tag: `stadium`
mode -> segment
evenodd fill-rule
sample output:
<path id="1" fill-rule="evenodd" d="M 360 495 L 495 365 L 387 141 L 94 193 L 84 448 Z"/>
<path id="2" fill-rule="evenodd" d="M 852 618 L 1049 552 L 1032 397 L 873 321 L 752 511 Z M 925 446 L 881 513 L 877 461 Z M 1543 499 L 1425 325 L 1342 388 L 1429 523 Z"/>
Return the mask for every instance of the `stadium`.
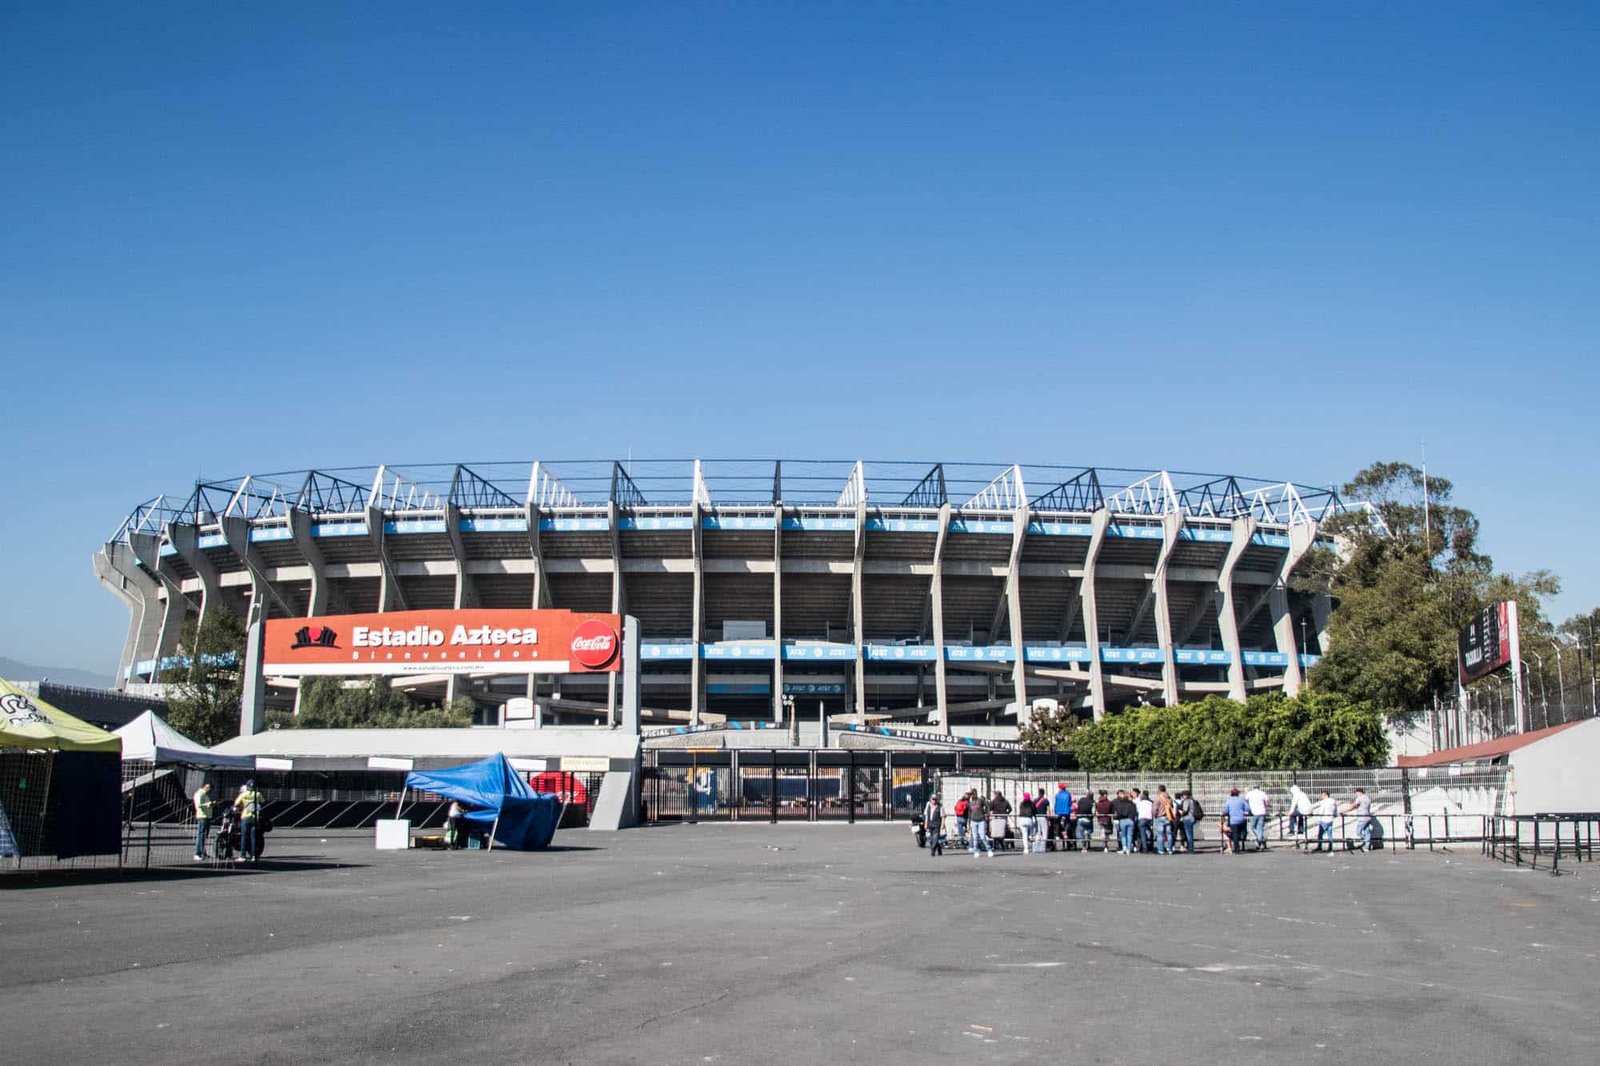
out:
<path id="1" fill-rule="evenodd" d="M 131 611 L 118 677 L 123 688 L 157 680 L 175 660 L 184 623 L 222 605 L 244 619 L 451 608 L 554 608 L 637 617 L 644 724 L 775 723 L 823 715 L 969 734 L 1011 730 L 1045 700 L 1097 717 L 1134 704 L 1298 688 L 1327 641 L 1328 597 L 1295 589 L 1291 579 L 1328 518 L 1348 508 L 1332 489 L 1224 475 L 1043 465 L 792 460 L 628 460 L 456 464 L 303 471 L 202 482 L 185 495 L 159 496 L 136 507 L 93 559 L 97 576 Z M 483 675 L 410 675 L 400 683 L 424 698 L 471 698 L 486 725 L 510 697 L 533 697 L 546 724 L 616 720 L 616 675 Z M 294 681 L 268 677 L 270 701 L 292 706 Z"/>

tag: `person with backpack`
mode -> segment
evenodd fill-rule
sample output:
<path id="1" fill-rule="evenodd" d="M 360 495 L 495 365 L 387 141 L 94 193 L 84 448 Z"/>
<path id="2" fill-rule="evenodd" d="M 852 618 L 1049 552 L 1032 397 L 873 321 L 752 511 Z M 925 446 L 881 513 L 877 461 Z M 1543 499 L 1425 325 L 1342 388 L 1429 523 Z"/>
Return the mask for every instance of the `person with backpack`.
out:
<path id="1" fill-rule="evenodd" d="M 1185 790 L 1180 793 L 1179 810 L 1179 825 L 1186 852 L 1192 854 L 1195 849 L 1195 828 L 1197 824 L 1203 824 L 1204 810 L 1198 799 L 1194 798 L 1190 790 Z"/>
<path id="2" fill-rule="evenodd" d="M 958 797 L 953 807 L 953 813 L 955 817 L 955 835 L 958 841 L 964 844 L 967 839 L 968 816 L 969 812 L 969 794 L 964 793 Z"/>

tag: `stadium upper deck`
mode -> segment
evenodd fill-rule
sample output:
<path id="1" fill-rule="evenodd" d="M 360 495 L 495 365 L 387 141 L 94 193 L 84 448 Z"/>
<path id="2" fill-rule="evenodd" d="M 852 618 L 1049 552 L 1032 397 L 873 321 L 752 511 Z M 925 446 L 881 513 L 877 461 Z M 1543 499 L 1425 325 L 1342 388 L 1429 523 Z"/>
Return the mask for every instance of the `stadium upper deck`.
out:
<path id="1" fill-rule="evenodd" d="M 442 607 L 550 607 L 630 613 L 642 622 L 645 703 L 657 720 L 782 719 L 785 696 L 831 711 L 876 712 L 929 723 L 996 721 L 1042 697 L 1101 711 L 1128 703 L 1297 686 L 1325 640 L 1327 599 L 1293 591 L 1287 582 L 1326 519 L 1346 508 L 1331 490 L 1240 477 L 1083 467 L 877 462 L 636 460 L 363 468 L 255 476 L 199 484 L 185 497 L 157 497 L 135 509 L 95 558 L 96 573 L 133 614 L 122 657 L 122 679 L 149 677 L 174 653 L 183 621 L 222 603 L 243 617 L 256 608 L 271 617 Z M 580 717 L 606 711 L 603 682 L 571 677 L 539 683 L 548 707 Z M 526 679 L 480 678 L 471 693 L 487 705 L 522 691 Z"/>

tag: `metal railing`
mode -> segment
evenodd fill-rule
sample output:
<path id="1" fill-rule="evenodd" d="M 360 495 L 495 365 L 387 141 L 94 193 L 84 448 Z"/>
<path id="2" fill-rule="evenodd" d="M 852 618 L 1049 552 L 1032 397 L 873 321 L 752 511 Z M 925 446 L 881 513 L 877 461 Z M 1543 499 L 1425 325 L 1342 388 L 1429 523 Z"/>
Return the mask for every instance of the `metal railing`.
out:
<path id="1" fill-rule="evenodd" d="M 1483 842 L 1484 854 L 1496 860 L 1534 869 L 1546 869 L 1558 876 L 1563 855 L 1571 862 L 1592 862 L 1595 836 L 1600 823 L 1600 813 L 1549 813 L 1542 814 L 1497 816 L 1488 820 Z"/>

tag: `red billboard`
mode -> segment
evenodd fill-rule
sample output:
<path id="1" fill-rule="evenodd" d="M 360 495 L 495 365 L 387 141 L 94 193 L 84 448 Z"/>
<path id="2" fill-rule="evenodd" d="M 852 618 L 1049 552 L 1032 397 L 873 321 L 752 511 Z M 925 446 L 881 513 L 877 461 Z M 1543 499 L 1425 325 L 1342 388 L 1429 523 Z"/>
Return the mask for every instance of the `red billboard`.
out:
<path id="1" fill-rule="evenodd" d="M 263 672 L 273 676 L 447 673 L 504 674 L 616 672 L 621 666 L 622 620 L 618 615 L 550 610 L 465 609 L 408 611 L 269 620 L 266 624 Z"/>
<path id="2" fill-rule="evenodd" d="M 1500 602 L 1484 608 L 1474 620 L 1460 632 L 1458 642 L 1460 683 L 1464 685 L 1482 678 L 1512 663 L 1517 618 L 1515 602 Z"/>

